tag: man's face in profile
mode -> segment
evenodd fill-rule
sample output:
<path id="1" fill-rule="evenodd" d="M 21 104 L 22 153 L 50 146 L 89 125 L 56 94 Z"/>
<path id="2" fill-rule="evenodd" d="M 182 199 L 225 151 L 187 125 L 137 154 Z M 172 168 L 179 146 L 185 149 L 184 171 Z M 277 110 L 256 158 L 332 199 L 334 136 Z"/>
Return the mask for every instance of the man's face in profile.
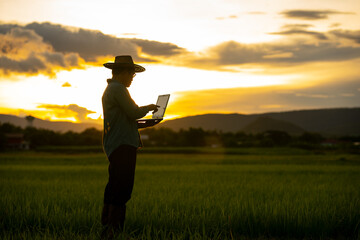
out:
<path id="1" fill-rule="evenodd" d="M 126 88 L 127 86 L 127 88 L 131 86 L 133 79 L 136 75 L 135 72 L 127 72 L 126 74 L 124 84 Z"/>

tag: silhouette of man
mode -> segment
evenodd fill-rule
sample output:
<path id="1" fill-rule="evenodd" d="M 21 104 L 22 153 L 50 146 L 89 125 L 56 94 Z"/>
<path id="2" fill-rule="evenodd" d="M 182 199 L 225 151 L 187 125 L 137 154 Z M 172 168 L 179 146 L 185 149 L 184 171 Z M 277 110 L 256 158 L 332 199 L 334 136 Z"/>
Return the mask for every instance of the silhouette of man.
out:
<path id="1" fill-rule="evenodd" d="M 102 233 L 103 238 L 111 238 L 119 231 L 123 230 L 126 210 L 126 203 L 130 200 L 134 182 L 134 177 L 136 161 L 136 152 L 141 143 L 137 122 L 136 120 L 145 116 L 150 111 L 156 112 L 158 107 L 153 104 L 140 107 L 133 101 L 127 89 L 131 84 L 136 73 L 145 71 L 144 67 L 134 64 L 131 56 L 116 56 L 114 63 L 105 63 L 104 67 L 112 69 L 112 79 L 107 79 L 108 85 L 104 92 L 102 99 L 104 121 L 103 142 L 104 151 L 109 161 L 109 165 L 108 169 L 109 175 L 109 179 L 105 189 L 104 198 L 104 205 L 101 218 L 102 225 L 104 225 L 104 229 Z"/>

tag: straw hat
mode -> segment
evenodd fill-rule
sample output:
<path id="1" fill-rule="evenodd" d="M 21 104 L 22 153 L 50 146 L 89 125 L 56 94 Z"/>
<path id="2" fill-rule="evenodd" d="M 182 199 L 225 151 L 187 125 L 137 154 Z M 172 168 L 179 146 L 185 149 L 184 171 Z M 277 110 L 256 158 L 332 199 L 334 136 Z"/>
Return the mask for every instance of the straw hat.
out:
<path id="1" fill-rule="evenodd" d="M 115 57 L 115 61 L 113 62 L 104 63 L 103 65 L 107 68 L 111 69 L 122 68 L 134 68 L 134 71 L 137 72 L 141 72 L 145 71 L 145 68 L 139 65 L 135 64 L 134 63 L 132 57 L 129 55 L 120 55 L 122 56 L 117 56 Z"/>

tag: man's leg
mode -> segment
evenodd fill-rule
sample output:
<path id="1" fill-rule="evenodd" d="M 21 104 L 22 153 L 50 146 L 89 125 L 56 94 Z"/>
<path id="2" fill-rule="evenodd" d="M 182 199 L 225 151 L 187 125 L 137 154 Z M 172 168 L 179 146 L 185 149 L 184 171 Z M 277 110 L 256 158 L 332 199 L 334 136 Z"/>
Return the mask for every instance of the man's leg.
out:
<path id="1" fill-rule="evenodd" d="M 103 210 L 102 208 L 101 220 L 101 224 L 104 225 L 104 226 L 108 224 L 109 207 L 111 205 L 107 204 L 104 203 Z"/>
<path id="2" fill-rule="evenodd" d="M 109 181 L 105 189 L 104 198 L 104 210 L 103 208 L 104 218 L 102 215 L 102 223 L 113 229 L 114 231 L 123 230 L 124 226 L 126 209 L 126 205 L 127 201 L 131 198 L 131 194 L 133 189 L 134 182 L 134 178 L 136 162 L 136 148 L 131 146 L 121 145 L 110 155 L 109 160 Z"/>

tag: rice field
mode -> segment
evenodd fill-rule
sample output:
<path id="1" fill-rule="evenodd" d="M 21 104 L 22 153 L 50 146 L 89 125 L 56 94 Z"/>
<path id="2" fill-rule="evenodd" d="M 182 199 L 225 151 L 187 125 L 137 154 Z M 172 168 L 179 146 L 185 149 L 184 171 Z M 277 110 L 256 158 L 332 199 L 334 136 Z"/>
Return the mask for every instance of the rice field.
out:
<path id="1" fill-rule="evenodd" d="M 125 232 L 117 239 L 360 239 L 360 156 L 353 154 L 318 153 L 287 150 L 281 151 L 260 149 L 236 154 L 222 154 L 221 151 L 196 153 L 138 153 L 135 183 L 132 199 L 128 202 Z M 99 239 L 101 229 L 100 218 L 104 188 L 107 181 L 107 161 L 103 153 L 90 153 L 72 154 L 29 152 L 11 153 L 0 153 L 0 239 Z"/>

